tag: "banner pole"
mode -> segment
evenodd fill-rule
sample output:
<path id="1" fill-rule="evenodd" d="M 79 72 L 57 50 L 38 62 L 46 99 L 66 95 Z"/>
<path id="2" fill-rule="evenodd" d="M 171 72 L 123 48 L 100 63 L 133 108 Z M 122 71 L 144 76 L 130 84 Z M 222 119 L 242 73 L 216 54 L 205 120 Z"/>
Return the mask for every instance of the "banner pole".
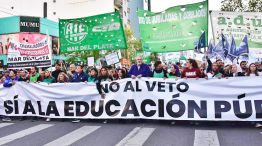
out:
<path id="1" fill-rule="evenodd" d="M 46 29 L 46 31 L 47 43 L 50 48 L 49 49 L 51 54 L 50 58 L 51 56 L 50 61 L 51 59 L 51 66 L 50 64 L 51 70 L 52 73 L 52 67 L 53 59 L 52 46 L 52 44 L 50 47 L 49 34 L 48 29 Z"/>
<path id="2" fill-rule="evenodd" d="M 214 46 L 216 43 L 216 39 L 213 26 L 212 13 L 211 15 L 212 11 L 213 10 L 209 11 L 209 14 L 210 18 L 209 16 L 210 19 L 212 31 L 214 42 Z"/>

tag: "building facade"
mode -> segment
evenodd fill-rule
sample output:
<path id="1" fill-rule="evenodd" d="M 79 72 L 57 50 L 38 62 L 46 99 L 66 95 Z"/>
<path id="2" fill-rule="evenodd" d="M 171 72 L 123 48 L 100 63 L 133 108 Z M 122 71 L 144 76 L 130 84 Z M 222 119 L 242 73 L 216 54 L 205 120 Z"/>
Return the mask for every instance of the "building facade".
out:
<path id="1" fill-rule="evenodd" d="M 26 16 L 43 17 L 44 15 L 44 3 L 48 4 L 47 5 L 47 19 L 58 22 L 59 19 L 65 19 L 74 18 L 85 17 L 95 15 L 112 12 L 114 11 L 114 0 L 1 0 L 0 3 L 0 17 L 21 16 Z"/>

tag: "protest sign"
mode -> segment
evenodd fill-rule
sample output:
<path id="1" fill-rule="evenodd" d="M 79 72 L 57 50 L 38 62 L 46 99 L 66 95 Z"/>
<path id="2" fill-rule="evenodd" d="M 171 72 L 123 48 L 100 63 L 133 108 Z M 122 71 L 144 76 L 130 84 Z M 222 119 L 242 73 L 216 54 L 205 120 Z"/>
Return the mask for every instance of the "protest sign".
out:
<path id="1" fill-rule="evenodd" d="M 53 84 L 17 83 L 13 87 L 9 88 L 0 87 L 0 115 L 17 116 L 35 116 L 57 118 L 79 118 L 102 119 L 135 119 L 139 118 L 146 119 L 180 120 L 229 121 L 261 121 L 262 117 L 262 102 L 261 98 L 262 78 L 260 77 L 253 78 L 249 77 L 238 77 L 240 78 L 218 79 L 212 79 L 208 80 L 202 79 L 197 80 L 193 79 L 181 80 L 176 81 L 171 79 L 166 80 L 153 78 L 131 79 L 126 79 L 103 83 L 103 89 L 106 95 L 105 99 L 102 99 L 96 88 L 96 84 L 92 83 L 83 83 Z"/>
<path id="2" fill-rule="evenodd" d="M 107 65 L 111 65 L 119 62 L 119 60 L 118 53 L 116 52 L 114 53 L 112 53 L 105 56 L 105 57 L 107 64 Z"/>
<path id="3" fill-rule="evenodd" d="M 8 41 L 7 46 L 6 44 L 8 54 L 7 57 L 7 67 L 11 69 L 14 69 L 29 68 L 33 66 L 40 67 L 47 67 L 51 66 L 52 55 L 51 46 L 52 42 L 51 41 L 51 37 L 45 36 L 47 35 L 37 34 L 33 34 L 22 33 L 18 34 L 14 34 L 5 36 L 5 37 L 8 37 Z"/>

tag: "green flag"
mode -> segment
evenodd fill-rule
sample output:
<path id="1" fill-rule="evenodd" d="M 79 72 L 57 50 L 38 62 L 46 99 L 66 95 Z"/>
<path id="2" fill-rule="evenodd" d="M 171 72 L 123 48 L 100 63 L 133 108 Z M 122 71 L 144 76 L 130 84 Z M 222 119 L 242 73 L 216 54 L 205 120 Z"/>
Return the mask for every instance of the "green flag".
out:
<path id="1" fill-rule="evenodd" d="M 59 25 L 60 47 L 61 53 L 76 52 L 84 51 L 103 50 L 126 49 L 126 42 L 122 24 L 119 12 L 113 12 L 115 13 L 110 13 L 99 15 L 89 17 L 73 19 L 59 19 Z"/>
<path id="2" fill-rule="evenodd" d="M 192 50 L 196 46 L 199 39 L 202 33 L 208 31 L 208 14 L 207 1 L 198 3 L 181 6 L 176 6 L 159 13 L 154 13 L 142 10 L 138 11 L 139 23 L 140 30 L 141 34 L 142 46 L 144 51 L 153 52 L 173 52 L 185 50 Z"/>

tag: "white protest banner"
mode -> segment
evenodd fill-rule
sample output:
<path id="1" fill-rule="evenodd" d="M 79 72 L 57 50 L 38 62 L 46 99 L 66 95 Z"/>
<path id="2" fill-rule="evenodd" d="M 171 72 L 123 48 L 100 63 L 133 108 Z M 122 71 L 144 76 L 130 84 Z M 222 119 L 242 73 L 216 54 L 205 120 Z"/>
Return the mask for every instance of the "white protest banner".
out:
<path id="1" fill-rule="evenodd" d="M 12 40 L 15 42 L 10 42 L 11 44 L 8 50 L 7 63 L 8 68 L 12 69 L 29 68 L 33 66 L 42 67 L 46 67 L 51 66 L 52 55 L 51 46 L 51 37 L 47 37 L 46 35 L 38 34 L 26 34 L 20 33 L 17 40 Z"/>
<path id="2" fill-rule="evenodd" d="M 261 43 L 262 35 L 262 22 L 261 24 L 262 18 L 262 13 L 254 12 L 228 12 L 216 11 L 212 11 L 210 14 L 212 26 L 213 34 L 216 43 L 218 42 L 220 37 L 222 33 L 225 35 L 230 37 L 233 36 L 237 43 L 238 47 L 240 43 L 244 37 L 248 34 L 248 44 L 250 48 L 261 48 L 262 46 L 262 41 Z"/>
<path id="3" fill-rule="evenodd" d="M 177 120 L 186 120 L 243 121 L 261 121 L 262 117 L 262 77 L 238 77 L 240 78 L 218 79 L 212 79 L 208 80 L 202 79 L 197 80 L 195 79 L 180 80 L 176 81 L 172 79 L 160 79 L 150 78 L 117 80 L 117 81 L 103 83 L 103 88 L 106 95 L 105 99 L 101 98 L 97 91 L 95 83 L 89 83 L 45 84 L 25 83 L 20 82 L 9 88 L 0 87 L 0 115 L 17 116 L 35 116 L 57 118 L 78 118 L 101 119 L 137 119 L 135 118 L 150 119 Z"/>
<path id="4" fill-rule="evenodd" d="M 88 66 L 94 66 L 94 57 L 88 57 L 87 62 Z"/>
<path id="5" fill-rule="evenodd" d="M 105 56 L 105 57 L 107 64 L 107 65 L 111 65 L 119 62 L 118 53 L 116 52 L 109 54 Z"/>

